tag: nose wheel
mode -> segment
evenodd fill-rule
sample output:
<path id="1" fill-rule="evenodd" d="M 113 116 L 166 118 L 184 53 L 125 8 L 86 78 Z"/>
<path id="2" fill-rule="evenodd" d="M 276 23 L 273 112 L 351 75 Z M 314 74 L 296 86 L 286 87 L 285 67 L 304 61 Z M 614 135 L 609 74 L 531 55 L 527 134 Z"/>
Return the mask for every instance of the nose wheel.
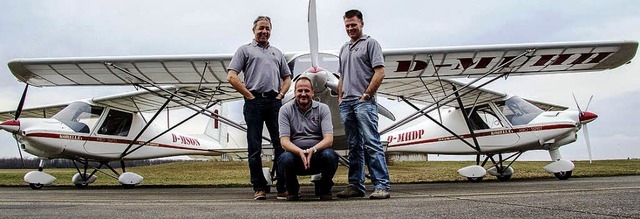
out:
<path id="1" fill-rule="evenodd" d="M 570 178 L 572 174 L 572 171 L 561 171 L 563 172 L 558 172 L 553 174 L 555 175 L 557 179 L 562 180 L 566 180 Z"/>
<path id="2" fill-rule="evenodd" d="M 36 190 L 40 190 L 44 185 L 39 183 L 29 183 L 29 187 L 32 189 Z"/>

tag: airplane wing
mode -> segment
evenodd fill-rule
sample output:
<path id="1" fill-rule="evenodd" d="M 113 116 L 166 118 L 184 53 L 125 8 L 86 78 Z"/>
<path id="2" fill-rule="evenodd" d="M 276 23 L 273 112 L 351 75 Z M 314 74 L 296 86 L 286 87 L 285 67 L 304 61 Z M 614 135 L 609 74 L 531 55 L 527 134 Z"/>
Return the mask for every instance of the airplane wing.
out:
<path id="1" fill-rule="evenodd" d="M 23 118 L 48 118 L 54 115 L 71 103 L 60 103 L 62 104 L 57 104 L 40 106 L 31 108 L 26 108 L 22 110 L 20 117 Z M 0 121 L 11 120 L 15 118 L 15 109 L 10 111 L 4 111 L 0 112 Z"/>
<path id="2" fill-rule="evenodd" d="M 152 88 L 148 90 L 144 90 L 93 98 L 83 101 L 90 101 L 96 104 L 107 106 L 131 112 L 155 112 L 162 106 L 171 95 L 157 88 Z M 179 102 L 172 101 L 167 104 L 167 108 L 180 108 L 184 107 L 180 103 L 186 104 L 207 105 L 214 101 L 225 102 L 239 99 L 243 96 L 235 90 L 229 84 L 213 87 L 183 86 L 169 86 L 163 87 L 164 90 L 184 98 L 186 100 L 173 99 Z M 72 102 L 58 104 L 49 105 L 23 109 L 20 118 L 48 118 L 54 115 Z M 0 122 L 14 118 L 15 110 L 0 112 Z"/>
<path id="3" fill-rule="evenodd" d="M 390 98 L 398 98 L 402 97 L 411 102 L 426 105 L 432 104 L 444 97 L 457 91 L 459 94 L 468 93 L 460 98 L 464 106 L 480 105 L 489 102 L 501 100 L 508 98 L 508 94 L 483 88 L 478 88 L 464 83 L 449 79 L 437 80 L 423 80 L 412 78 L 403 78 L 401 79 L 390 79 L 381 84 L 378 90 L 378 94 Z M 559 111 L 566 110 L 567 107 L 557 105 L 528 99 L 525 99 L 545 111 Z M 439 106 L 459 107 L 457 100 Z M 453 95 L 446 99 L 454 99 L 456 95 Z"/>
<path id="4" fill-rule="evenodd" d="M 217 85 L 221 83 L 227 83 L 226 79 L 227 75 L 226 67 L 228 66 L 233 55 L 229 54 L 226 55 L 184 55 L 162 56 L 135 56 L 101 57 L 59 58 L 45 58 L 17 59 L 11 60 L 8 64 L 11 71 L 17 79 L 30 85 L 39 87 L 46 86 L 110 85 L 127 85 L 136 84 L 144 86 L 149 85 L 148 82 L 160 85 Z M 132 74 L 125 73 L 119 69 L 128 71 Z"/>
<path id="5" fill-rule="evenodd" d="M 102 105 L 109 106 L 131 112 L 155 112 L 172 96 L 166 92 L 167 91 L 175 95 L 183 97 L 183 100 L 173 97 L 177 101 L 172 101 L 167 104 L 167 108 L 180 108 L 185 107 L 180 103 L 190 105 L 207 105 L 215 101 L 222 103 L 239 99 L 243 96 L 238 92 L 237 93 L 231 85 L 227 84 L 222 86 L 214 87 L 182 86 L 177 86 L 163 87 L 163 91 L 157 88 L 153 88 L 148 91 L 145 90 L 109 96 L 93 98 L 90 100 L 94 103 Z"/>
<path id="6" fill-rule="evenodd" d="M 637 41 L 606 41 L 600 42 L 546 43 L 482 46 L 473 46 L 384 50 L 383 54 L 385 58 L 385 79 L 411 78 L 436 79 L 478 77 L 490 72 L 492 76 L 498 76 L 509 71 L 509 76 L 576 72 L 605 70 L 615 68 L 629 62 L 635 55 L 638 45 Z"/>
<path id="7" fill-rule="evenodd" d="M 465 106 L 469 106 L 475 103 L 479 104 L 502 99 L 506 97 L 507 94 L 482 88 L 477 88 L 470 86 L 464 88 L 467 84 L 457 81 L 444 79 L 442 80 L 422 80 L 414 78 L 397 78 L 393 79 L 385 79 L 376 92 L 382 96 L 396 98 L 402 97 L 411 102 L 426 105 L 432 104 L 444 97 L 451 94 L 456 90 L 460 93 L 470 92 L 470 93 L 460 97 Z M 445 104 L 439 106 L 459 107 L 458 103 L 453 101 Z"/>

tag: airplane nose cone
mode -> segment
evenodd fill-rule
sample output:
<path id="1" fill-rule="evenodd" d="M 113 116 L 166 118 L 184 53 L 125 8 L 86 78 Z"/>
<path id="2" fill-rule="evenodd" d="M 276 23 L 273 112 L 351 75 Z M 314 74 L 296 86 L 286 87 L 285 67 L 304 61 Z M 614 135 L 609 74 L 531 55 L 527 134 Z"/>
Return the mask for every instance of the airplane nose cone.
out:
<path id="1" fill-rule="evenodd" d="M 596 114 L 590 112 L 585 111 L 582 115 L 580 115 L 579 119 L 581 124 L 585 124 L 590 122 L 594 120 L 598 117 Z"/>
<path id="2" fill-rule="evenodd" d="M 304 76 L 308 78 L 312 81 L 314 88 L 314 92 L 320 92 L 324 91 L 327 83 L 327 74 L 328 74 L 326 70 L 320 67 L 312 67 L 303 73 L 303 77 Z"/>
<path id="3" fill-rule="evenodd" d="M 0 128 L 8 132 L 13 133 L 18 133 L 20 128 L 20 122 L 17 120 L 8 120 L 1 123 L 0 124 Z"/>

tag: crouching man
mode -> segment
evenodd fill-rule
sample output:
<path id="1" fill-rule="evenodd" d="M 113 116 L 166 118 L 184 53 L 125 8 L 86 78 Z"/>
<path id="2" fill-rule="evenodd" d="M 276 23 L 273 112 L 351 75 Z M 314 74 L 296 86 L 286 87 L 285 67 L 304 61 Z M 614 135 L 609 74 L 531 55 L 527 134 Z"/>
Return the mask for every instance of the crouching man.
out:
<path id="1" fill-rule="evenodd" d="M 315 182 L 316 190 L 316 195 L 319 195 L 321 200 L 328 200 L 332 199 L 331 189 L 334 184 L 332 179 L 337 169 L 337 165 L 338 158 L 335 152 L 331 148 L 333 141 L 333 129 L 329 107 L 325 104 L 312 100 L 314 95 L 312 82 L 309 78 L 301 77 L 296 81 L 294 89 L 295 93 L 295 101 L 290 102 L 282 106 L 279 112 L 279 128 L 281 145 L 285 151 L 278 159 L 278 167 L 283 174 L 284 172 L 286 188 L 288 193 L 287 200 L 290 201 L 300 200 L 299 185 L 297 178 L 298 175 L 308 175 L 321 173 L 321 179 Z"/>

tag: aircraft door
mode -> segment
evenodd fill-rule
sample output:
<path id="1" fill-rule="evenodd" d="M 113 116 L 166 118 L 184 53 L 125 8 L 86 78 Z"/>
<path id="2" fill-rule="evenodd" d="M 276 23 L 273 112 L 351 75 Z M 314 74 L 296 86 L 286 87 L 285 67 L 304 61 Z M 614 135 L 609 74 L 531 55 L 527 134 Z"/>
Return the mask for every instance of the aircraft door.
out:
<path id="1" fill-rule="evenodd" d="M 519 141 L 520 137 L 518 133 L 514 132 L 510 125 L 506 122 L 500 113 L 495 108 L 488 104 L 477 106 L 472 110 L 466 109 L 471 113 L 468 113 L 469 118 L 468 118 L 472 128 L 478 137 L 479 144 L 487 149 L 496 149 L 496 150 L 515 145 Z"/>
<path id="2" fill-rule="evenodd" d="M 84 145 L 85 150 L 90 153 L 103 154 L 120 154 L 129 143 L 128 138 L 133 119 L 133 114 L 113 109 L 109 109 L 108 113 L 104 117 L 96 130 L 93 130 L 91 136 L 94 141 L 87 141 Z"/>

